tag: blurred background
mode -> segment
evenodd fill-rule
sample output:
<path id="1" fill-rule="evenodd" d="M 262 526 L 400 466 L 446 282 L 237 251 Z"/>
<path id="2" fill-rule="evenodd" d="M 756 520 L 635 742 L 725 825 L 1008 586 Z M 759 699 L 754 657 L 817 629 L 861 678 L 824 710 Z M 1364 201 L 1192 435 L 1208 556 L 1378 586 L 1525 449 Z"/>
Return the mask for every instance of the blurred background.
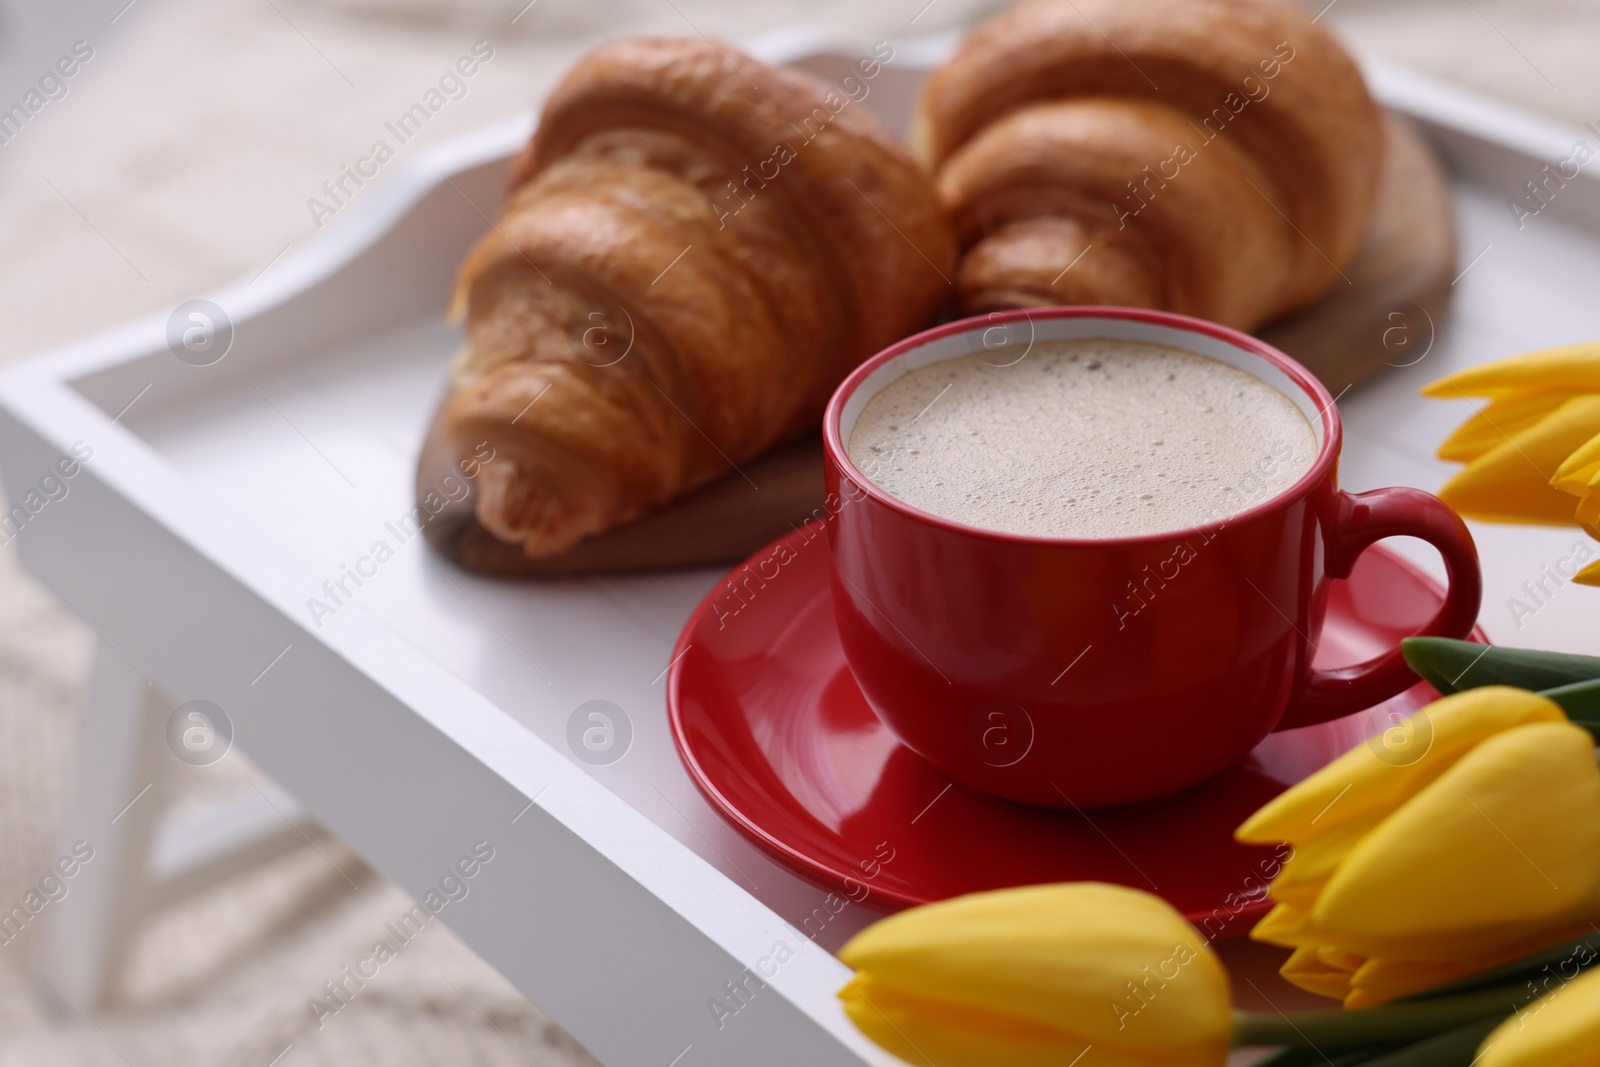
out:
<path id="1" fill-rule="evenodd" d="M 260 275 L 338 216 L 317 218 L 307 203 L 360 154 L 456 60 L 482 41 L 493 55 L 401 153 L 493 120 L 528 111 L 583 50 L 612 35 L 705 33 L 735 39 L 784 26 L 815 26 L 861 42 L 953 30 L 1002 5 L 990 0 L 337 0 L 0 0 L 0 110 L 15 104 L 64 56 L 75 56 L 76 71 L 19 130 L 0 125 L 0 359 L 9 360 L 236 279 Z M 250 1065 L 592 1064 L 593 1060 L 436 923 L 329 1027 L 320 1031 L 305 1001 L 324 979 L 368 948 L 371 932 L 407 906 L 404 895 L 334 845 L 322 845 L 349 882 L 309 849 L 162 913 L 140 933 L 115 1008 L 93 1022 L 56 1012 L 37 986 L 38 931 L 32 927 L 0 948 L 0 1065 Z M 1575 125 L 1600 121 L 1600 0 L 1316 0 L 1323 20 L 1355 47 Z M 56 854 L 55 832 L 70 785 L 76 708 L 93 633 L 21 574 L 9 549 L 0 550 L 0 902 L 19 900 Z M 242 760 L 228 760 L 193 778 L 197 795 L 249 770 Z"/>

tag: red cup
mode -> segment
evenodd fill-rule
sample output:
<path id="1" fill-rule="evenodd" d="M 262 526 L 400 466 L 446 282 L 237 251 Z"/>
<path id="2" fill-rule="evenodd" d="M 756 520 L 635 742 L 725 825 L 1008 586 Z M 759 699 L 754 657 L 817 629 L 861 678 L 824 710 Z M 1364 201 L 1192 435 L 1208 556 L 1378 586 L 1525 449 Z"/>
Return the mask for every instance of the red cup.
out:
<path id="1" fill-rule="evenodd" d="M 1311 666 L 1330 579 L 1347 577 L 1359 553 L 1383 537 L 1414 536 L 1435 546 L 1449 574 L 1446 600 L 1421 634 L 1463 638 L 1473 629 L 1482 596 L 1474 541 L 1460 518 L 1436 497 L 1407 487 L 1346 494 L 1335 483 L 1343 430 L 1331 396 L 1310 372 L 1261 340 L 1212 323 L 1143 309 L 1072 307 L 1005 312 L 944 325 L 904 340 L 862 364 L 835 392 L 824 416 L 825 481 L 835 519 L 828 525 L 834 610 L 845 655 L 862 692 L 880 719 L 910 748 L 965 786 L 1043 807 L 1104 807 L 1149 799 L 1203 780 L 1240 759 L 1273 730 L 1310 725 L 1371 707 L 1416 682 L 1397 648 L 1355 666 L 1326 670 Z M 1172 533 L 1101 539 L 1044 538 L 985 530 L 921 511 L 880 489 L 849 460 L 845 443 L 867 400 L 903 374 L 935 362 L 987 350 L 996 362 L 1021 359 L 1034 341 L 1095 337 L 1155 342 L 1219 360 L 1260 378 L 1296 403 L 1313 427 L 1320 447 L 1310 470 L 1290 488 L 1235 516 Z"/>

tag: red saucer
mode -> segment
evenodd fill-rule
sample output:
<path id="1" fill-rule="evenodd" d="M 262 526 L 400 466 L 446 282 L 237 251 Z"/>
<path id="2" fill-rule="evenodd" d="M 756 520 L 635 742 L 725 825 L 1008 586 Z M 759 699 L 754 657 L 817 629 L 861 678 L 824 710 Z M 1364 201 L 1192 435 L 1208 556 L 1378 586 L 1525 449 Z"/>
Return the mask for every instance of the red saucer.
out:
<path id="1" fill-rule="evenodd" d="M 1129 808 L 1081 813 L 1034 810 L 957 786 L 898 742 L 864 702 L 839 648 L 830 599 L 827 538 L 819 526 L 810 526 L 783 538 L 797 553 L 770 581 L 741 583 L 739 596 L 722 584 L 699 606 L 679 638 L 667 687 L 669 719 L 681 757 L 702 794 L 738 831 L 799 874 L 851 898 L 888 911 L 975 891 L 1044 882 L 1098 880 L 1151 890 L 1168 900 L 1212 937 L 1242 936 L 1265 907 L 1264 886 L 1276 869 L 1273 850 L 1238 845 L 1230 837 L 1234 828 L 1271 797 L 1438 695 L 1424 683 L 1365 713 L 1268 737 L 1241 764 L 1184 792 Z M 1331 584 L 1318 666 L 1365 660 L 1417 631 L 1443 600 L 1438 586 L 1403 559 L 1379 547 L 1362 554 L 1350 579 Z M 772 559 L 775 543 L 752 558 Z"/>

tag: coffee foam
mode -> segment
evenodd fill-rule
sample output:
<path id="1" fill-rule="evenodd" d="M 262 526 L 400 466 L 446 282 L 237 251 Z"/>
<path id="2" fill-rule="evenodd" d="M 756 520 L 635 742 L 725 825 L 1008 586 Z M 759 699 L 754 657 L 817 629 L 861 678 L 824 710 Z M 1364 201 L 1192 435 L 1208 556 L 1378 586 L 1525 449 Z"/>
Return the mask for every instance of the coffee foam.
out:
<path id="1" fill-rule="evenodd" d="M 1310 423 L 1292 400 L 1253 375 L 1213 359 L 1155 343 L 1096 338 L 1036 342 L 1021 361 L 997 366 L 986 352 L 945 360 L 904 374 L 866 402 L 846 445 L 850 460 L 876 485 L 912 506 L 969 526 L 1042 537 L 1096 539 L 1171 532 L 1230 517 L 1277 495 L 1303 477 L 1317 457 L 1318 441 Z"/>

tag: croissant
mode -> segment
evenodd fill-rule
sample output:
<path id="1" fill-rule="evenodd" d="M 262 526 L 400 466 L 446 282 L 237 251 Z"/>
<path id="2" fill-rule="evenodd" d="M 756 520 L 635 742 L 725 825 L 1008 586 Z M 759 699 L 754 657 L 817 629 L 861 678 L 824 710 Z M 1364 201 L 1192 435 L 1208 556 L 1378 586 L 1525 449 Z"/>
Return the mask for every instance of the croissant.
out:
<path id="1" fill-rule="evenodd" d="M 967 312 L 1051 304 L 1116 304 L 1173 310 L 1246 329 L 1306 305 L 1339 280 L 1365 235 L 1378 187 L 1384 138 L 1379 112 L 1349 56 L 1299 6 L 1279 0 L 1029 0 L 981 24 L 926 82 L 913 118 L 913 150 L 930 171 L 963 253 L 955 284 Z"/>
<path id="2" fill-rule="evenodd" d="M 466 333 L 433 434 L 456 456 L 494 457 L 473 467 L 477 521 L 490 533 L 535 558 L 560 554 L 586 537 L 638 516 L 815 426 L 833 388 L 851 368 L 884 346 L 924 326 L 948 295 L 956 250 L 929 182 L 904 147 L 850 94 L 799 73 L 768 67 L 725 44 L 699 39 L 635 39 L 610 43 L 582 59 L 550 97 L 532 141 L 513 163 L 508 194 L 498 219 L 463 261 L 453 301 Z M 863 58 L 851 86 L 863 86 L 881 70 L 880 56 Z"/>

